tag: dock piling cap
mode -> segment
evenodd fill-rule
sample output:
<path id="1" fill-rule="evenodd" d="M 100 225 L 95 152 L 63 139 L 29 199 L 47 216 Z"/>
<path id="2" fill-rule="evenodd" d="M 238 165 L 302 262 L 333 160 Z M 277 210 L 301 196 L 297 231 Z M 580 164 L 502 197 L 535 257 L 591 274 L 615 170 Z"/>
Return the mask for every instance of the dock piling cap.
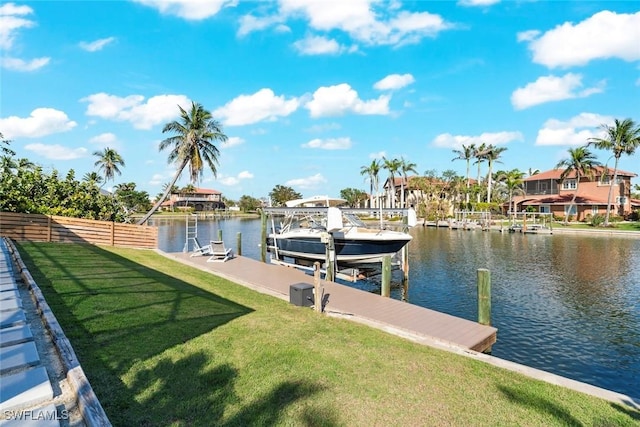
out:
<path id="1" fill-rule="evenodd" d="M 329 207 L 327 214 L 327 231 L 332 232 L 337 231 L 343 227 L 342 218 L 342 214 L 339 208 L 335 207 Z"/>

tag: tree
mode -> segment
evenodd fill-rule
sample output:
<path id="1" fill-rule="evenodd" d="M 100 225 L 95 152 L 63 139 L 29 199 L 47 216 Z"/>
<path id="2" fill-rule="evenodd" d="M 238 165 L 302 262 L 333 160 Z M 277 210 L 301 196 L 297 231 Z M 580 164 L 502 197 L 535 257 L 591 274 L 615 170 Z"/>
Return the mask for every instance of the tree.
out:
<path id="1" fill-rule="evenodd" d="M 135 183 L 132 182 L 115 185 L 114 189 L 114 194 L 115 198 L 119 204 L 120 209 L 125 222 L 129 222 L 131 213 L 136 212 L 143 212 L 149 209 L 151 205 L 149 201 L 149 194 L 145 191 L 137 191 Z"/>
<path id="2" fill-rule="evenodd" d="M 613 179 L 610 179 L 605 220 L 604 221 L 604 227 L 609 225 L 610 212 L 613 186 L 617 180 L 618 163 L 621 156 L 624 154 L 631 156 L 640 145 L 640 126 L 636 125 L 632 119 L 626 119 L 622 121 L 615 119 L 614 126 L 609 126 L 604 123 L 601 127 L 606 135 L 602 138 L 589 138 L 588 145 L 592 145 L 599 149 L 611 151 L 615 160 L 613 175 Z M 608 174 L 608 171 L 603 172 Z"/>
<path id="3" fill-rule="evenodd" d="M 106 183 L 108 181 L 114 179 L 115 174 L 121 175 L 120 167 L 124 167 L 125 163 L 121 155 L 115 150 L 107 147 L 102 151 L 96 151 L 92 154 L 99 158 L 94 164 L 94 166 L 98 166 L 98 171 L 102 171 Z"/>
<path id="4" fill-rule="evenodd" d="M 83 179 L 83 181 L 89 183 L 93 185 L 98 185 L 102 184 L 103 180 L 102 178 L 97 172 L 93 171 L 94 172 L 89 172 L 84 174 Z"/>
<path id="5" fill-rule="evenodd" d="M 570 175 L 575 176 L 576 184 L 575 190 L 568 210 L 565 211 L 564 223 L 568 225 L 568 217 L 571 211 L 572 212 L 575 205 L 575 200 L 577 196 L 580 179 L 586 177 L 591 180 L 595 174 L 595 167 L 600 165 L 593 153 L 590 152 L 587 147 L 576 147 L 578 148 L 569 149 L 569 158 L 563 159 L 557 164 L 556 168 L 564 168 L 564 169 L 560 177 L 563 182 Z"/>
<path id="6" fill-rule="evenodd" d="M 261 201 L 251 196 L 243 195 L 240 199 L 238 203 L 239 208 L 244 212 L 248 212 L 255 211 L 262 205 Z"/>
<path id="7" fill-rule="evenodd" d="M 487 203 L 491 203 L 492 175 L 493 162 L 499 162 L 498 160 L 502 152 L 506 151 L 508 149 L 505 147 L 498 147 L 491 144 L 486 147 L 484 154 L 484 159 L 488 162 L 487 185 Z"/>
<path id="8" fill-rule="evenodd" d="M 281 185 L 276 185 L 269 194 L 271 201 L 272 206 L 276 207 L 280 206 L 284 206 L 287 201 L 298 199 L 302 198 L 302 195 L 294 190 L 290 187 L 285 186 Z"/>
<path id="9" fill-rule="evenodd" d="M 408 183 L 407 173 L 412 172 L 417 173 L 416 169 L 415 169 L 417 165 L 414 162 L 406 161 L 402 156 L 399 162 L 399 171 L 401 172 L 403 179 L 401 182 L 401 208 L 406 208 L 405 185 L 403 184 Z"/>
<path id="10" fill-rule="evenodd" d="M 188 111 L 179 106 L 180 114 L 180 119 L 166 124 L 161 132 L 165 133 L 170 132 L 175 134 L 163 140 L 159 146 L 160 151 L 170 148 L 167 162 L 177 164 L 176 173 L 160 198 L 137 224 L 142 224 L 146 222 L 168 196 L 184 169 L 189 165 L 189 176 L 191 183 L 197 183 L 203 174 L 205 163 L 216 178 L 219 150 L 215 145 L 215 141 L 225 142 L 228 138 L 223 132 L 221 124 L 213 118 L 210 112 L 204 109 L 202 105 L 192 101 L 190 110 Z"/>
<path id="11" fill-rule="evenodd" d="M 3 135 L 0 131 L 0 153 L 4 156 L 15 156 L 15 152 L 9 148 L 11 141 L 9 140 L 5 140 Z"/>
<path id="12" fill-rule="evenodd" d="M 476 160 L 474 163 L 478 165 L 477 174 L 477 180 L 476 185 L 480 185 L 481 163 L 485 160 L 486 150 L 486 144 L 482 142 L 479 146 L 475 146 L 474 149 L 473 156 Z M 477 203 L 480 203 L 480 192 L 478 191 L 477 199 Z"/>
<path id="13" fill-rule="evenodd" d="M 378 207 L 379 205 L 379 174 L 381 167 L 379 159 L 374 159 L 369 166 L 361 166 L 361 175 L 368 175 L 370 183 L 370 208 L 374 208 L 373 201 L 373 194 L 375 190 L 377 202 Z"/>
<path id="14" fill-rule="evenodd" d="M 360 203 L 366 201 L 367 197 L 366 192 L 358 189 L 352 188 L 345 188 L 340 191 L 340 197 L 346 200 L 348 205 L 351 207 L 359 207 Z"/>
<path id="15" fill-rule="evenodd" d="M 512 223 L 515 210 L 515 206 L 513 206 L 513 195 L 516 193 L 524 193 L 523 185 L 524 183 L 524 173 L 516 169 L 506 172 L 500 172 L 497 176 L 497 180 L 505 185 L 508 193 L 509 206 L 509 210 Z"/>
<path id="16" fill-rule="evenodd" d="M 395 184 L 395 175 L 400 169 L 400 161 L 397 159 L 387 159 L 383 156 L 383 167 L 389 171 L 389 179 L 391 187 L 390 196 L 390 207 L 395 209 L 395 199 L 396 195 Z"/>
<path id="17" fill-rule="evenodd" d="M 461 150 L 453 150 L 453 152 L 458 155 L 452 159 L 452 161 L 459 160 L 466 160 L 466 187 L 467 189 L 465 201 L 468 206 L 469 201 L 470 185 L 470 164 L 471 160 L 474 156 L 475 150 L 476 148 L 474 143 L 467 145 L 466 147 L 463 143 Z"/>

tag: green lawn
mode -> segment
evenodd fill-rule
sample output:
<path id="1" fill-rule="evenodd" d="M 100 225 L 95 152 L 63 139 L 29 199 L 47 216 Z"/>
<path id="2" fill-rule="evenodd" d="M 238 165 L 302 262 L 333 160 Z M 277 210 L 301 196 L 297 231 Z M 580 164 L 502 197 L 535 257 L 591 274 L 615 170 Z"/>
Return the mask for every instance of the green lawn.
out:
<path id="1" fill-rule="evenodd" d="M 329 318 L 178 263 L 150 251 L 66 244 L 20 243 L 19 251 L 71 342 L 94 389 L 114 426 L 236 426 L 255 425 L 334 426 L 343 425 L 472 426 L 610 426 L 639 425 L 640 412 L 625 407 L 541 382 L 464 357 L 426 347 L 353 322 Z"/>

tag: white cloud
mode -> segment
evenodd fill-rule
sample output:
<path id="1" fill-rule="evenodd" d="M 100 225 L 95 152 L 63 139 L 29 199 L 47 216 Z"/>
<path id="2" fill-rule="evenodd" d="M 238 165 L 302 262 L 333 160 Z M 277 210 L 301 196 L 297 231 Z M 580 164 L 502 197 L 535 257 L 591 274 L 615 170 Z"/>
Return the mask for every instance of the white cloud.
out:
<path id="1" fill-rule="evenodd" d="M 238 185 L 241 180 L 251 179 L 255 176 L 251 172 L 247 171 L 242 171 L 236 176 L 222 176 L 217 180 L 222 184 L 228 186 L 234 186 Z"/>
<path id="2" fill-rule="evenodd" d="M 323 175 L 319 173 L 312 176 L 304 178 L 293 179 L 288 181 L 286 181 L 284 185 L 301 189 L 313 189 L 317 188 L 322 185 L 327 183 L 327 180 L 322 176 Z"/>
<path id="3" fill-rule="evenodd" d="M 588 88 L 578 91 L 583 86 L 581 74 L 568 73 L 561 77 L 551 75 L 538 78 L 535 82 L 527 84 L 525 87 L 516 89 L 512 94 L 511 99 L 512 105 L 519 110 L 548 102 L 557 101 L 568 99 L 586 97 L 596 93 L 602 92 L 605 83 L 601 81 L 598 86 Z"/>
<path id="4" fill-rule="evenodd" d="M 174 15 L 187 20 L 202 20 L 214 16 L 224 7 L 235 7 L 239 0 L 134 0 L 134 1 L 153 8 L 157 9 L 160 13 L 168 15 Z"/>
<path id="5" fill-rule="evenodd" d="M 89 139 L 89 142 L 104 148 L 107 147 L 113 147 L 118 141 L 116 135 L 112 133 L 108 132 L 109 133 L 103 133 L 99 135 L 93 137 Z"/>
<path id="6" fill-rule="evenodd" d="M 606 10 L 597 13 L 583 21 L 574 25 L 570 22 L 566 22 L 547 32 L 530 42 L 529 47 L 533 54 L 533 61 L 551 68 L 584 65 L 593 60 L 612 58 L 618 58 L 629 62 L 640 60 L 640 11 L 633 14 L 619 14 Z"/>
<path id="7" fill-rule="evenodd" d="M 41 143 L 25 144 L 25 149 L 48 159 L 57 160 L 72 160 L 88 156 L 88 150 L 85 148 L 79 148 L 73 149 L 56 144 L 52 145 L 46 145 Z"/>
<path id="8" fill-rule="evenodd" d="M 47 65 L 50 61 L 49 57 L 36 58 L 29 61 L 26 61 L 22 59 L 10 57 L 2 57 L 0 60 L 2 68 L 15 71 L 24 71 L 28 72 L 37 70 Z"/>
<path id="9" fill-rule="evenodd" d="M 347 84 L 342 84 L 326 87 L 321 87 L 314 92 L 312 100 L 306 103 L 305 107 L 310 111 L 310 117 L 339 116 L 349 112 L 365 115 L 385 115 L 389 114 L 389 103 L 391 96 L 382 94 L 379 98 L 366 101 L 361 100 L 358 96 L 358 93 Z"/>
<path id="10" fill-rule="evenodd" d="M 312 133 L 317 133 L 334 130 L 338 130 L 342 128 L 342 127 L 339 123 L 333 122 L 329 122 L 331 123 L 317 124 L 313 125 L 305 130 Z"/>
<path id="11" fill-rule="evenodd" d="M 399 89 L 415 82 L 414 77 L 410 74 L 391 74 L 380 80 L 374 84 L 374 88 L 380 90 L 392 90 Z"/>
<path id="12" fill-rule="evenodd" d="M 284 18 L 276 15 L 264 17 L 258 17 L 251 15 L 246 15 L 240 18 L 240 26 L 237 32 L 238 37 L 242 37 L 254 31 L 264 30 L 274 25 L 281 24 Z"/>
<path id="13" fill-rule="evenodd" d="M 241 179 L 251 179 L 255 176 L 253 174 L 248 171 L 243 171 L 238 174 L 238 178 Z"/>
<path id="14" fill-rule="evenodd" d="M 525 31 L 517 33 L 517 40 L 518 42 L 522 42 L 531 41 L 538 37 L 541 33 L 539 30 L 527 30 L 529 31 Z"/>
<path id="15" fill-rule="evenodd" d="M 31 7 L 24 5 L 19 6 L 14 3 L 7 3 L 0 6 L 0 48 L 7 50 L 11 49 L 17 33 L 20 29 L 33 27 L 35 23 L 27 19 L 22 18 L 23 15 L 29 15 L 33 13 L 33 9 Z"/>
<path id="16" fill-rule="evenodd" d="M 79 43 L 80 48 L 87 51 L 92 52 L 98 51 L 102 49 L 107 45 L 115 41 L 115 37 L 109 37 L 107 38 L 99 39 L 92 42 L 83 42 L 85 41 Z"/>
<path id="17" fill-rule="evenodd" d="M 320 149 L 329 150 L 345 150 L 351 148 L 352 144 L 351 139 L 347 137 L 341 137 L 343 138 L 338 138 L 320 139 L 316 138 L 306 143 L 301 145 L 304 148 Z"/>
<path id="18" fill-rule="evenodd" d="M 239 137 L 229 137 L 226 141 L 221 143 L 220 148 L 224 149 L 240 145 L 244 143 L 245 141 L 243 138 Z"/>
<path id="19" fill-rule="evenodd" d="M 150 185 L 155 185 L 153 186 L 159 185 L 165 182 L 165 177 L 161 174 L 154 174 L 149 182 Z"/>
<path id="20" fill-rule="evenodd" d="M 472 6 L 470 7 L 477 6 L 484 7 L 499 3 L 501 1 L 499 0 L 458 0 L 458 4 L 462 6 Z"/>
<path id="21" fill-rule="evenodd" d="M 461 149 L 462 145 L 467 145 L 472 144 L 479 145 L 483 143 L 495 145 L 504 145 L 511 142 L 524 140 L 522 133 L 515 131 L 501 131 L 503 132 L 487 133 L 483 133 L 478 136 L 454 135 L 447 133 L 438 135 L 432 142 L 433 146 L 442 148 Z"/>
<path id="22" fill-rule="evenodd" d="M 31 112 L 30 116 L 26 118 L 22 118 L 15 116 L 0 119 L 0 128 L 7 139 L 22 137 L 33 138 L 40 137 L 73 129 L 78 124 L 74 121 L 70 120 L 64 112 L 50 108 L 37 108 Z"/>
<path id="23" fill-rule="evenodd" d="M 131 95 L 124 98 L 104 93 L 96 93 L 80 100 L 89 103 L 86 113 L 89 116 L 94 116 L 106 119 L 121 121 L 128 121 L 137 129 L 149 129 L 154 126 L 169 121 L 179 115 L 178 105 L 185 109 L 189 107 L 190 103 L 189 99 L 183 95 L 160 95 L 149 98 L 146 102 L 144 97 L 140 95 Z"/>
<path id="24" fill-rule="evenodd" d="M 242 26 L 242 34 L 257 30 L 261 30 L 276 22 L 282 22 L 287 19 L 302 19 L 307 21 L 310 28 L 318 32 L 326 32 L 341 31 L 357 41 L 370 45 L 400 45 L 419 42 L 424 37 L 435 36 L 440 32 L 454 27 L 439 15 L 422 12 L 409 12 L 400 10 L 401 6 L 399 2 L 382 2 L 375 0 L 353 0 L 337 3 L 333 3 L 328 8 L 326 0 L 280 0 L 277 18 L 268 16 L 263 18 L 250 17 Z"/>
<path id="25" fill-rule="evenodd" d="M 373 160 L 374 159 L 381 159 L 385 157 L 386 157 L 387 154 L 386 151 L 379 151 L 381 152 L 371 153 L 369 154 L 369 158 Z"/>
<path id="26" fill-rule="evenodd" d="M 301 54 L 306 55 L 340 54 L 348 49 L 344 46 L 340 45 L 336 40 L 327 38 L 322 36 L 308 36 L 303 39 L 296 41 L 293 45 Z"/>
<path id="27" fill-rule="evenodd" d="M 251 95 L 241 95 L 216 110 L 212 113 L 214 117 L 221 117 L 226 125 L 231 126 L 239 126 L 251 124 L 266 120 L 269 121 L 275 121 L 279 117 L 285 117 L 291 114 L 297 110 L 299 106 L 299 100 L 296 98 L 291 98 L 287 101 L 284 96 L 276 96 L 272 90 L 267 88 L 264 88 Z"/>
<path id="28" fill-rule="evenodd" d="M 547 120 L 539 131 L 536 140 L 535 145 L 584 145 L 590 138 L 603 136 L 602 132 L 601 125 L 612 125 L 614 121 L 614 117 L 600 115 L 591 113 L 583 113 L 573 117 L 567 121 L 552 119 Z"/>

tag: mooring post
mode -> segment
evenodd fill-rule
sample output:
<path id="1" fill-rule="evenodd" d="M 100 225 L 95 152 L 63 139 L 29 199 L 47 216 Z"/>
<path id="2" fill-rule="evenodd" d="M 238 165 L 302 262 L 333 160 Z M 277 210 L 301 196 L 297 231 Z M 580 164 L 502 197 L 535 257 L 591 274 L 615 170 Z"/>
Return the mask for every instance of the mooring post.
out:
<path id="1" fill-rule="evenodd" d="M 222 229 L 218 229 L 218 241 L 222 241 L 223 240 L 223 236 Z"/>
<path id="2" fill-rule="evenodd" d="M 406 244 L 401 250 L 402 266 L 403 273 L 402 294 L 402 300 L 405 301 L 408 299 L 409 275 L 409 252 Z M 403 231 L 408 233 L 409 227 L 408 216 L 403 217 Z"/>
<path id="3" fill-rule="evenodd" d="M 490 270 L 482 268 L 477 270 L 478 305 L 478 323 L 491 326 L 491 287 Z"/>
<path id="4" fill-rule="evenodd" d="M 325 262 L 326 266 L 325 280 L 332 282 L 336 281 L 335 280 L 336 268 L 336 260 L 335 245 L 333 236 L 331 233 L 327 233 L 324 237 L 326 240 L 325 244 L 326 246 Z"/>
<path id="5" fill-rule="evenodd" d="M 314 310 L 319 313 L 323 312 L 322 311 L 322 293 L 320 283 L 320 262 L 316 261 L 314 264 Z"/>
<path id="6" fill-rule="evenodd" d="M 241 232 L 237 232 L 236 247 L 237 245 L 237 255 L 240 256 L 242 255 L 242 236 Z"/>
<path id="7" fill-rule="evenodd" d="M 261 251 L 261 261 L 266 264 L 267 241 L 267 218 L 266 213 L 262 208 L 261 213 L 261 245 L 260 243 Z M 275 243 L 275 237 L 274 239 L 274 245 Z"/>
<path id="8" fill-rule="evenodd" d="M 388 255 L 384 257 L 382 263 L 382 277 L 381 292 L 381 296 L 386 297 L 390 297 L 391 270 L 391 257 Z"/>

